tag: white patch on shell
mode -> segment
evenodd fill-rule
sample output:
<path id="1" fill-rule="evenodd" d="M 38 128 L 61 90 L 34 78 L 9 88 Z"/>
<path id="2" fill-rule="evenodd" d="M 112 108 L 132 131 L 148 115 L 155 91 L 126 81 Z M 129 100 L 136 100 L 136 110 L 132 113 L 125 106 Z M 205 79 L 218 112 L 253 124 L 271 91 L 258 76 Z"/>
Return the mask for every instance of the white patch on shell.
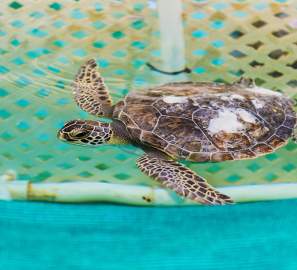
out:
<path id="1" fill-rule="evenodd" d="M 231 99 L 244 100 L 245 100 L 245 97 L 241 95 L 236 94 L 232 94 L 230 97 Z"/>
<path id="2" fill-rule="evenodd" d="M 185 103 L 189 100 L 188 99 L 187 97 L 179 96 L 165 96 L 164 98 L 163 96 L 163 101 L 166 103 Z"/>
<path id="3" fill-rule="evenodd" d="M 245 125 L 241 121 L 246 122 L 249 123 L 256 123 L 256 118 L 250 113 L 242 109 L 226 109 L 226 108 L 220 111 L 219 110 L 219 114 L 217 118 L 211 119 L 209 123 L 208 130 L 212 135 L 221 131 L 228 133 L 235 133 L 243 131 L 245 129 Z M 240 122 L 239 119 L 241 120 Z"/>
<path id="4" fill-rule="evenodd" d="M 267 89 L 262 87 L 254 86 L 255 87 L 246 88 L 244 88 L 248 91 L 264 95 L 269 95 L 282 96 L 282 94 L 278 92 L 270 90 L 271 89 Z"/>
<path id="5" fill-rule="evenodd" d="M 244 121 L 250 123 L 256 123 L 256 118 L 250 113 L 242 109 L 238 109 L 237 111 L 240 118 Z"/>
<path id="6" fill-rule="evenodd" d="M 255 99 L 251 100 L 251 101 L 255 107 L 256 109 L 260 109 L 264 107 L 264 103 L 256 99 Z"/>
<path id="7" fill-rule="evenodd" d="M 221 100 L 227 101 L 232 100 L 243 100 L 241 101 L 245 100 L 245 97 L 241 95 L 235 94 L 228 95 L 222 94 L 224 95 L 220 94 L 217 96 L 219 96 Z"/>
<path id="8" fill-rule="evenodd" d="M 228 109 L 223 109 L 225 110 L 219 111 L 218 117 L 210 120 L 209 124 L 208 129 L 211 134 L 213 134 L 217 133 L 221 131 L 228 133 L 236 133 L 240 131 L 244 128 L 244 125 L 239 121 L 238 120 L 236 112 L 232 110 Z"/>

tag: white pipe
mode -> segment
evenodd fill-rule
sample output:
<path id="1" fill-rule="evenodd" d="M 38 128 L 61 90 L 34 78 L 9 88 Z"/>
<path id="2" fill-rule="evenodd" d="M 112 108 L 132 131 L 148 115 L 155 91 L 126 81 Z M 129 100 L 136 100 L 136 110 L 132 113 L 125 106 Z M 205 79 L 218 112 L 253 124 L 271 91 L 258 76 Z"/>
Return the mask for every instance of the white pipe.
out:
<path id="1" fill-rule="evenodd" d="M 36 200 L 41 201 L 64 202 L 78 203 L 83 202 L 105 202 L 122 203 L 134 205 L 193 205 L 198 203 L 181 198 L 173 192 L 165 189 L 133 185 L 114 184 L 95 182 L 79 182 L 57 183 L 33 183 L 29 181 L 2 181 L 0 184 L 0 200 Z M 287 183 L 283 184 L 251 185 L 218 188 L 219 191 L 230 196 L 236 202 L 244 202 L 270 200 L 297 198 L 297 183 Z"/>
<path id="2" fill-rule="evenodd" d="M 182 0 L 158 0 L 158 8 L 159 18 L 160 32 L 161 50 L 161 54 L 163 62 L 163 69 L 167 71 L 176 71 L 185 68 L 185 48 L 184 35 L 182 21 Z"/>

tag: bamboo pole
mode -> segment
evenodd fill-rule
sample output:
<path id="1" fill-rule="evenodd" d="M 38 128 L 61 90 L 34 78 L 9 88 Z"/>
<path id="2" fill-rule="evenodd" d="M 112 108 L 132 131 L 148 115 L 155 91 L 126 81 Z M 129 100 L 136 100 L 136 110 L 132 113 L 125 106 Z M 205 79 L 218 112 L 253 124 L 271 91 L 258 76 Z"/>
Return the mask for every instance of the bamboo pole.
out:
<path id="1" fill-rule="evenodd" d="M 33 183 L 29 181 L 8 181 L 2 179 L 0 183 L 0 200 L 22 200 L 45 201 L 68 203 L 99 202 L 108 202 L 135 205 L 152 205 L 161 206 L 184 205 L 198 205 L 197 203 L 183 198 L 168 190 L 160 188 L 155 188 L 143 186 L 92 182 L 78 182 L 56 183 Z M 218 188 L 219 191 L 232 197 L 235 202 L 243 202 L 271 200 L 297 198 L 297 184 L 293 183 L 285 184 L 250 185 Z"/>

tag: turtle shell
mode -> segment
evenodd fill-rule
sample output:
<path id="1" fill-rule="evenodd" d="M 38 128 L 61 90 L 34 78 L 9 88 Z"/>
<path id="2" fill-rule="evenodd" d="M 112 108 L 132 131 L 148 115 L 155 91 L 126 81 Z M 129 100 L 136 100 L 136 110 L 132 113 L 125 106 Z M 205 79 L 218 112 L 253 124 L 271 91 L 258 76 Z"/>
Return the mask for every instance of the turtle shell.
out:
<path id="1" fill-rule="evenodd" d="M 133 92 L 126 96 L 124 100 L 115 105 L 113 117 L 123 122 L 132 138 L 145 145 L 149 145 L 162 151 L 173 157 L 195 161 L 220 161 L 238 159 L 253 158 L 268 153 L 285 144 L 292 135 L 296 122 L 296 114 L 293 109 L 292 101 L 279 93 L 261 87 L 236 84 L 227 85 L 223 84 L 186 82 L 188 83 L 171 83 L 143 91 Z"/>

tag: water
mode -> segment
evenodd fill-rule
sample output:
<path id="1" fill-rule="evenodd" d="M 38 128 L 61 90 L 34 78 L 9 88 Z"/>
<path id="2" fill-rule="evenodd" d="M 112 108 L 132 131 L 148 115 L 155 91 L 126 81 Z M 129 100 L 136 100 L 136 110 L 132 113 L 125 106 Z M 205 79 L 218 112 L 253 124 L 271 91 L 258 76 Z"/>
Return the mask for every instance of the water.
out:
<path id="1" fill-rule="evenodd" d="M 0 42 L 0 107 L 0 173 L 4 173 L 8 170 L 14 170 L 21 180 L 56 182 L 65 181 L 96 181 L 142 185 L 152 185 L 153 181 L 141 173 L 135 166 L 135 160 L 142 151 L 130 146 L 115 147 L 107 145 L 96 148 L 88 148 L 69 145 L 59 141 L 56 137 L 57 130 L 68 120 L 77 118 L 91 119 L 95 118 L 78 109 L 72 98 L 71 85 L 74 76 L 80 65 L 90 58 L 96 58 L 115 103 L 132 89 L 139 89 L 169 81 L 182 80 L 233 81 L 242 74 L 256 78 L 257 83 L 267 87 L 281 90 L 293 98 L 296 92 L 296 77 L 293 34 L 297 31 L 292 22 L 297 9 L 290 5 L 276 1 L 267 1 L 260 7 L 256 1 L 227 3 L 223 5 L 216 1 L 195 1 L 184 3 L 185 64 L 193 70 L 192 74 L 177 76 L 165 76 L 151 70 L 145 65 L 147 61 L 161 68 L 168 59 L 164 59 L 161 54 L 158 12 L 153 1 L 129 1 L 128 5 L 123 1 L 96 1 L 92 2 L 68 1 L 43 1 L 39 3 L 20 1 L 1 1 Z M 187 163 L 189 167 L 208 179 L 213 184 L 219 186 L 274 182 L 297 182 L 297 148 L 295 144 L 290 143 L 275 153 L 253 160 L 232 162 L 199 164 Z M 288 33 L 281 37 L 270 34 L 285 28 Z M 255 27 L 252 23 L 261 19 L 266 23 L 263 27 Z M 257 50 L 257 42 L 263 43 Z M 287 15 L 275 15 L 282 13 Z"/>

